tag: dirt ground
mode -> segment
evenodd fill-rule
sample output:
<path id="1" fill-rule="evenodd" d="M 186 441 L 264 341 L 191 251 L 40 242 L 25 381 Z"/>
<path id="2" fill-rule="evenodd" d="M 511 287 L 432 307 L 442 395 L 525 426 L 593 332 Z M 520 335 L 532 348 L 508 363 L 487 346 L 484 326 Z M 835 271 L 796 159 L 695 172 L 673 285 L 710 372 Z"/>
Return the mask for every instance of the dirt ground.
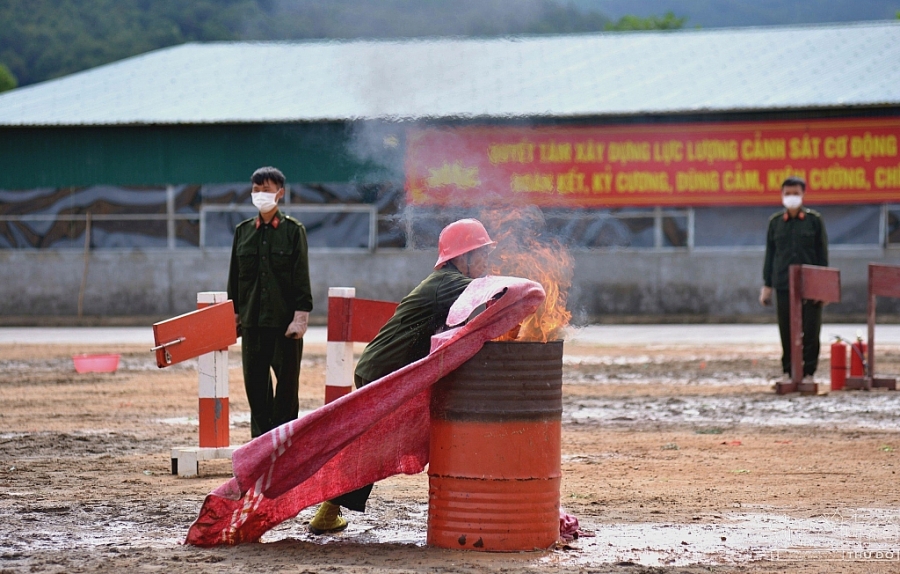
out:
<path id="1" fill-rule="evenodd" d="M 261 543 L 205 550 L 180 544 L 205 495 L 232 476 L 228 460 L 201 462 L 199 478 L 181 478 L 171 475 L 169 449 L 196 444 L 197 376 L 195 361 L 160 370 L 146 348 L 0 345 L 0 572 L 343 572 L 354 574 L 381 572 L 601 572 L 624 573 L 900 572 L 900 491 L 897 487 L 900 394 L 885 391 L 832 393 L 828 396 L 774 396 L 770 379 L 779 372 L 776 346 L 736 347 L 716 345 L 637 348 L 566 343 L 561 505 L 580 520 L 583 537 L 546 551 L 504 554 L 444 550 L 426 547 L 427 475 L 397 476 L 376 485 L 367 514 L 349 513 L 350 529 L 336 536 L 314 537 L 304 530 L 313 508 L 266 534 Z M 301 411 L 320 407 L 324 393 L 324 345 L 307 345 L 301 378 Z M 249 418 L 236 346 L 230 355 L 232 445 L 249 441 Z M 76 374 L 70 356 L 86 352 L 121 352 L 121 366 L 115 374 Z M 879 374 L 900 372 L 900 349 L 880 348 Z M 828 378 L 828 351 L 824 348 L 819 378 Z"/>

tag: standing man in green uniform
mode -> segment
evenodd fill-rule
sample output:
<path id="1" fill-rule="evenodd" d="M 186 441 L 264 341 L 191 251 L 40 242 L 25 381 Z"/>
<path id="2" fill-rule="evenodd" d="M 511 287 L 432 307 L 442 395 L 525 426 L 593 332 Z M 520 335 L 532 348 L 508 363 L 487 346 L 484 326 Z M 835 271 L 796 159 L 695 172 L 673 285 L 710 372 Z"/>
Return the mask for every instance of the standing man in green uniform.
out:
<path id="1" fill-rule="evenodd" d="M 771 303 L 774 288 L 778 321 L 783 352 L 782 356 L 783 382 L 789 382 L 791 378 L 790 310 L 789 305 L 789 266 L 795 264 L 828 266 L 828 241 L 824 223 L 819 213 L 803 206 L 806 183 L 802 178 L 791 176 L 782 183 L 782 199 L 785 209 L 773 215 L 769 220 L 763 276 L 764 282 L 760 295 L 760 303 L 765 306 Z M 822 321 L 822 303 L 818 301 L 804 300 L 802 306 L 803 350 L 803 368 L 804 382 L 813 382 L 813 376 L 817 368 L 820 345 L 820 333 Z"/>
<path id="2" fill-rule="evenodd" d="M 298 389 L 304 335 L 307 330 L 309 313 L 312 309 L 307 240 L 304 226 L 278 209 L 278 202 L 284 195 L 285 176 L 275 167 L 263 167 L 252 173 L 252 201 L 259 211 L 258 216 L 241 222 L 236 228 L 232 248 L 227 291 L 228 297 L 234 302 L 237 322 L 242 336 L 242 357 L 245 388 L 251 411 L 251 436 L 255 438 L 285 423 L 297 418 L 299 410 Z M 273 386 L 272 371 L 277 384 Z"/>
<path id="3" fill-rule="evenodd" d="M 400 302 L 394 314 L 366 347 L 355 369 L 354 382 L 358 389 L 428 355 L 432 336 L 444 328 L 450 308 L 473 279 L 484 275 L 488 269 L 488 258 L 495 245 L 482 224 L 476 219 L 462 219 L 450 224 L 443 229 L 439 237 L 439 255 L 433 272 Z M 308 529 L 316 534 L 340 531 L 347 527 L 347 520 L 341 516 L 341 506 L 363 513 L 373 485 L 368 485 L 321 504 Z"/>

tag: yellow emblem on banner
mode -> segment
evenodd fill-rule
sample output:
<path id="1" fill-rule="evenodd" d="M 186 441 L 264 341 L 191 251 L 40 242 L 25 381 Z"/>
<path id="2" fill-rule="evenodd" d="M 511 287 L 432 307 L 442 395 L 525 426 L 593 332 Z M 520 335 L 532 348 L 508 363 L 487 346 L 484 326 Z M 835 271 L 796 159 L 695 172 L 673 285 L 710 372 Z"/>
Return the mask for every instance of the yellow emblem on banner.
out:
<path id="1" fill-rule="evenodd" d="M 454 186 L 461 189 L 466 189 L 475 187 L 481 184 L 477 167 L 467 168 L 463 166 L 459 161 L 452 164 L 445 162 L 441 167 L 434 169 L 429 169 L 430 176 L 426 180 L 428 188 L 436 188 L 446 186 Z"/>

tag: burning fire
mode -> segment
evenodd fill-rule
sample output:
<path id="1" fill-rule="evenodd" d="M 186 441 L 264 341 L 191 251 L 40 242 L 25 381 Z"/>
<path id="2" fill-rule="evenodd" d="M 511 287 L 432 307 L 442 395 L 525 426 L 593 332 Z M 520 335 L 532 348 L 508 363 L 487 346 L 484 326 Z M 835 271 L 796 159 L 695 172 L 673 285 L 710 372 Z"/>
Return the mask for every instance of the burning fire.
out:
<path id="1" fill-rule="evenodd" d="M 502 341 L 518 341 L 545 342 L 562 338 L 562 332 L 571 319 L 571 314 L 566 308 L 567 296 L 572 280 L 572 260 L 566 248 L 557 241 L 541 237 L 545 224 L 543 216 L 537 208 L 519 208 L 510 210 L 484 212 L 481 219 L 498 245 L 491 258 L 490 274 L 521 277 L 540 283 L 546 292 L 546 298 L 536 312 L 525 320 L 519 328 L 498 339 Z"/>

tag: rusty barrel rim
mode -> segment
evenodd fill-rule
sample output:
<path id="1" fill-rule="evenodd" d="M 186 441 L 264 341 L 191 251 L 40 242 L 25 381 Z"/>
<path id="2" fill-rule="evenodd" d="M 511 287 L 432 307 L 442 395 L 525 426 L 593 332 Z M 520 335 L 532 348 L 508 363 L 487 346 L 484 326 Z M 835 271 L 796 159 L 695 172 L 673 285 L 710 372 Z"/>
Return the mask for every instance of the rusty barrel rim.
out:
<path id="1" fill-rule="evenodd" d="M 479 352 L 462 365 L 435 384 L 431 404 L 431 416 L 438 419 L 460 421 L 558 420 L 562 414 L 562 363 L 563 341 L 543 342 L 508 342 L 487 342 Z"/>

